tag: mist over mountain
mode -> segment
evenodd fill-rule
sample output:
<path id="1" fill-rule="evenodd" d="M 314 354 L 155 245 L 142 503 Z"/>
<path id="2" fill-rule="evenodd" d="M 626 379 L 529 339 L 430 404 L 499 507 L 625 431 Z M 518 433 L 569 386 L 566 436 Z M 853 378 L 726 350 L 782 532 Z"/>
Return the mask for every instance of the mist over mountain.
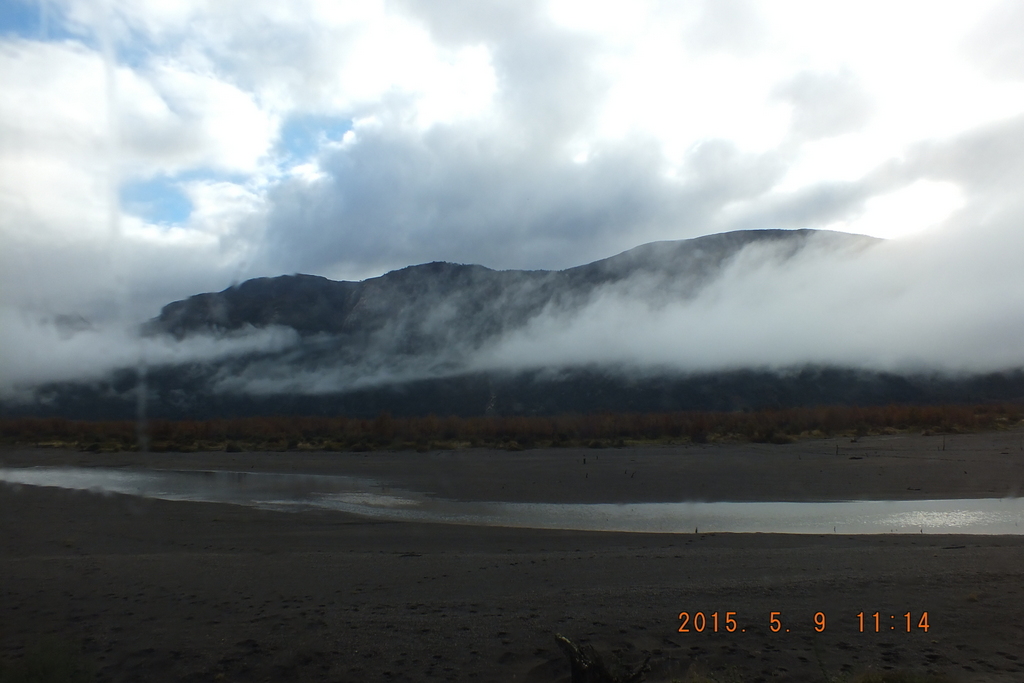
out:
<path id="1" fill-rule="evenodd" d="M 762 230 L 724 233 L 688 240 L 647 244 L 606 259 L 560 271 L 493 270 L 482 266 L 436 262 L 413 266 L 355 283 L 302 274 L 249 280 L 219 292 L 199 294 L 164 306 L 159 315 L 142 326 L 141 346 L 149 349 L 145 404 L 150 416 L 179 417 L 261 414 L 547 414 L 600 411 L 737 410 L 803 405 L 970 402 L 1024 398 L 1024 374 L 1013 364 L 952 368 L 926 364 L 893 364 L 875 353 L 870 363 L 857 359 L 874 344 L 848 301 L 834 301 L 844 320 L 852 317 L 862 332 L 848 349 L 827 305 L 846 282 L 843 269 L 868 267 L 884 242 L 865 236 L 814 230 Z M 137 370 L 128 362 L 99 378 L 41 383 L 26 397 L 3 402 L 5 414 L 48 414 L 95 418 L 132 416 L 137 405 Z M 885 300 L 874 302 L 880 315 L 895 315 Z M 821 271 L 833 279 L 808 282 L 805 274 Z"/>
<path id="2" fill-rule="evenodd" d="M 1013 2 L 954 3 L 926 12 L 878 5 L 838 10 L 830 3 L 466 3 L 175 3 L 65 2 L 13 3 L 22 9 L 0 14 L 0 168 L 0 412 L 65 414 L 134 413 L 137 369 L 149 374 L 145 404 L 153 415 L 213 415 L 221 411 L 600 411 L 605 406 L 743 406 L 765 402 L 931 400 L 930 396 L 988 395 L 962 383 L 981 377 L 1015 376 L 1024 366 L 1024 121 L 1019 44 L 1024 15 Z"/>
<path id="3" fill-rule="evenodd" d="M 473 346 L 520 327 L 547 308 L 552 313 L 566 313 L 586 305 L 598 290 L 624 285 L 649 300 L 689 299 L 720 272 L 722 265 L 750 244 L 776 245 L 782 258 L 790 258 L 805 247 L 812 235 L 821 244 L 865 247 L 880 240 L 864 236 L 808 230 L 764 230 L 731 232 L 687 240 L 646 244 L 606 259 L 560 271 L 493 270 L 482 266 L 436 262 L 412 266 L 359 282 L 336 281 L 304 274 L 250 280 L 220 292 L 201 294 L 169 304 L 145 328 L 149 334 L 168 333 L 180 339 L 196 334 L 221 333 L 278 325 L 292 328 L 305 337 L 322 333 L 336 337 L 338 352 L 370 352 L 369 345 L 392 354 L 443 353 L 447 348 Z"/>

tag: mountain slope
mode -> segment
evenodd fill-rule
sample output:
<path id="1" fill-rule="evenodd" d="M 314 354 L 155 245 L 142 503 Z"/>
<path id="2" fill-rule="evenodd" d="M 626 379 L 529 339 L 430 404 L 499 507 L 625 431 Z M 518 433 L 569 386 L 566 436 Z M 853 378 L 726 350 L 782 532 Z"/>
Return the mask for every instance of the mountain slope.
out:
<path id="1" fill-rule="evenodd" d="M 862 236 L 807 230 L 762 230 L 725 233 L 680 241 L 651 243 L 596 262 L 561 271 L 497 271 L 481 266 L 437 262 L 411 266 L 360 282 L 334 281 L 312 275 L 294 275 L 250 280 L 217 293 L 205 293 L 166 305 L 146 329 L 151 333 L 167 333 L 179 338 L 194 334 L 283 325 L 305 335 L 325 333 L 347 337 L 348 343 L 366 342 L 375 333 L 390 327 L 409 336 L 404 343 L 405 351 L 437 350 L 438 344 L 456 336 L 462 341 L 478 342 L 518 327 L 550 305 L 565 310 L 583 305 L 599 289 L 638 279 L 679 296 L 692 296 L 743 249 L 756 243 L 783 246 L 785 257 L 797 254 L 812 238 L 838 245 L 867 245 L 878 240 Z"/>
<path id="2" fill-rule="evenodd" d="M 345 414 L 369 416 L 385 410 L 397 414 L 548 414 L 601 411 L 740 410 L 774 407 L 846 404 L 922 403 L 1024 399 L 1024 374 L 1021 370 L 955 377 L 924 370 L 908 374 L 808 364 L 780 371 L 754 367 L 735 367 L 703 371 L 650 367 L 622 368 L 571 360 L 558 367 L 474 363 L 493 349 L 541 320 L 548 330 L 569 321 L 578 310 L 601 311 L 601 324 L 634 337 L 632 307 L 650 307 L 656 316 L 659 303 L 693 300 L 702 291 L 753 267 L 747 285 L 760 297 L 764 273 L 756 268 L 769 259 L 772 273 L 786 272 L 790 259 L 814 260 L 823 254 L 841 255 L 868 248 L 879 240 L 841 233 L 766 230 L 727 233 L 683 241 L 650 243 L 606 259 L 560 271 L 497 271 L 481 266 L 434 262 L 412 266 L 359 282 L 339 282 L 306 274 L 254 279 L 219 292 L 201 294 L 169 304 L 143 329 L 162 344 L 187 348 L 193 337 L 207 346 L 242 349 L 149 367 L 146 404 L 149 415 L 171 418 L 266 414 Z M 56 382 L 36 389 L 34 403 L 0 404 L 0 414 L 129 417 L 135 412 L 138 383 L 134 369 L 125 368 L 98 382 Z M 230 346 L 235 339 L 256 339 L 260 329 L 286 332 L 287 344 Z M 626 306 L 605 313 L 609 300 L 627 300 Z M 776 288 L 770 296 L 785 296 L 789 290 Z"/>

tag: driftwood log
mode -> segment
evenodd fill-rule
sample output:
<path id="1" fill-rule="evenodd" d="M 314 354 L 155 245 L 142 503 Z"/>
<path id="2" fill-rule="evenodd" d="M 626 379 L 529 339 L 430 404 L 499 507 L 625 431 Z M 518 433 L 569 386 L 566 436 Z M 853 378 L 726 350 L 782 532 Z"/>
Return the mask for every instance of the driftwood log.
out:
<path id="1" fill-rule="evenodd" d="M 594 649 L 588 645 L 578 646 L 562 635 L 556 633 L 555 640 L 570 661 L 571 673 L 571 683 L 641 683 L 649 669 L 650 656 L 637 669 L 620 677 L 613 676 Z"/>

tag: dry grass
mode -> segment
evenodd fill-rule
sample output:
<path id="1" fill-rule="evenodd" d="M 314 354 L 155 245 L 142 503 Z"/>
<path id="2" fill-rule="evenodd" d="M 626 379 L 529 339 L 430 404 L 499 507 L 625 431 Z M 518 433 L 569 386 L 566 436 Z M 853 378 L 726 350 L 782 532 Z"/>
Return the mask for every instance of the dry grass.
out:
<path id="1" fill-rule="evenodd" d="M 152 451 L 281 451 L 324 450 L 330 451 L 425 450 L 482 447 L 518 450 L 541 447 L 613 447 L 629 445 L 742 441 L 786 443 L 799 439 L 913 432 L 954 433 L 1010 428 L 1019 425 L 1024 417 L 1024 406 L 1013 404 L 986 405 L 851 407 L 828 407 L 728 413 L 686 412 L 646 414 L 612 414 L 512 417 L 427 417 L 393 418 L 385 413 L 372 420 L 342 417 L 260 417 L 195 421 L 151 420 L 146 430 Z M 0 439 L 4 444 L 61 447 L 98 451 L 137 450 L 136 423 L 129 421 L 94 422 L 51 418 L 0 419 Z"/>
<path id="2" fill-rule="evenodd" d="M 823 683 L 956 683 L 956 679 L 947 676 L 943 674 L 919 673 L 904 671 L 888 671 L 884 672 L 868 672 L 853 677 L 843 676 L 822 678 Z M 673 683 L 744 683 L 744 679 L 732 670 L 721 674 L 694 674 Z"/>
<path id="3" fill-rule="evenodd" d="M 888 671 L 886 672 L 871 672 L 862 674 L 852 679 L 849 683 L 955 683 L 955 679 L 944 674 L 924 673 L 919 673 L 904 671 Z"/>

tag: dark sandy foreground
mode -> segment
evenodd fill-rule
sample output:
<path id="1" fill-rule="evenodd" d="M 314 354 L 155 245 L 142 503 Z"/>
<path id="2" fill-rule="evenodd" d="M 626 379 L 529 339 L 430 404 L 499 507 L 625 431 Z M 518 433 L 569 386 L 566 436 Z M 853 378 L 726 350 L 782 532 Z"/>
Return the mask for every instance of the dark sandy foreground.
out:
<path id="1" fill-rule="evenodd" d="M 668 535 L 566 532 L 371 521 L 332 512 L 277 513 L 225 505 L 168 502 L 0 484 L 0 657 L 15 661 L 27 647 L 49 636 L 81 650 L 105 678 L 121 681 L 368 681 L 389 680 L 568 681 L 569 666 L 552 639 L 555 632 L 596 647 L 608 660 L 630 663 L 651 656 L 651 681 L 668 681 L 702 673 L 724 681 L 820 681 L 842 674 L 889 668 L 942 672 L 964 681 L 1024 681 L 1024 537 L 900 536 Z M 810 442 L 785 446 L 724 446 L 630 450 L 472 451 L 453 454 L 90 454 L 48 450 L 0 451 L 2 466 L 57 464 L 318 472 L 374 476 L 389 484 L 461 499 L 563 502 L 655 501 L 694 498 L 725 500 L 987 497 L 1024 491 L 1024 434 L 1006 433 L 944 437 L 916 437 Z M 680 611 L 720 613 L 720 633 L 678 633 Z M 740 633 L 724 633 L 725 612 L 735 612 Z M 813 616 L 818 610 L 826 615 L 826 631 L 815 634 Z M 782 632 L 768 630 L 772 611 L 781 612 Z M 929 612 L 929 632 L 915 628 L 922 611 Z M 866 612 L 867 632 L 858 632 L 856 614 Z M 904 632 L 906 611 L 913 612 L 914 632 Z M 875 634 L 872 614 L 878 610 L 884 632 Z"/>

